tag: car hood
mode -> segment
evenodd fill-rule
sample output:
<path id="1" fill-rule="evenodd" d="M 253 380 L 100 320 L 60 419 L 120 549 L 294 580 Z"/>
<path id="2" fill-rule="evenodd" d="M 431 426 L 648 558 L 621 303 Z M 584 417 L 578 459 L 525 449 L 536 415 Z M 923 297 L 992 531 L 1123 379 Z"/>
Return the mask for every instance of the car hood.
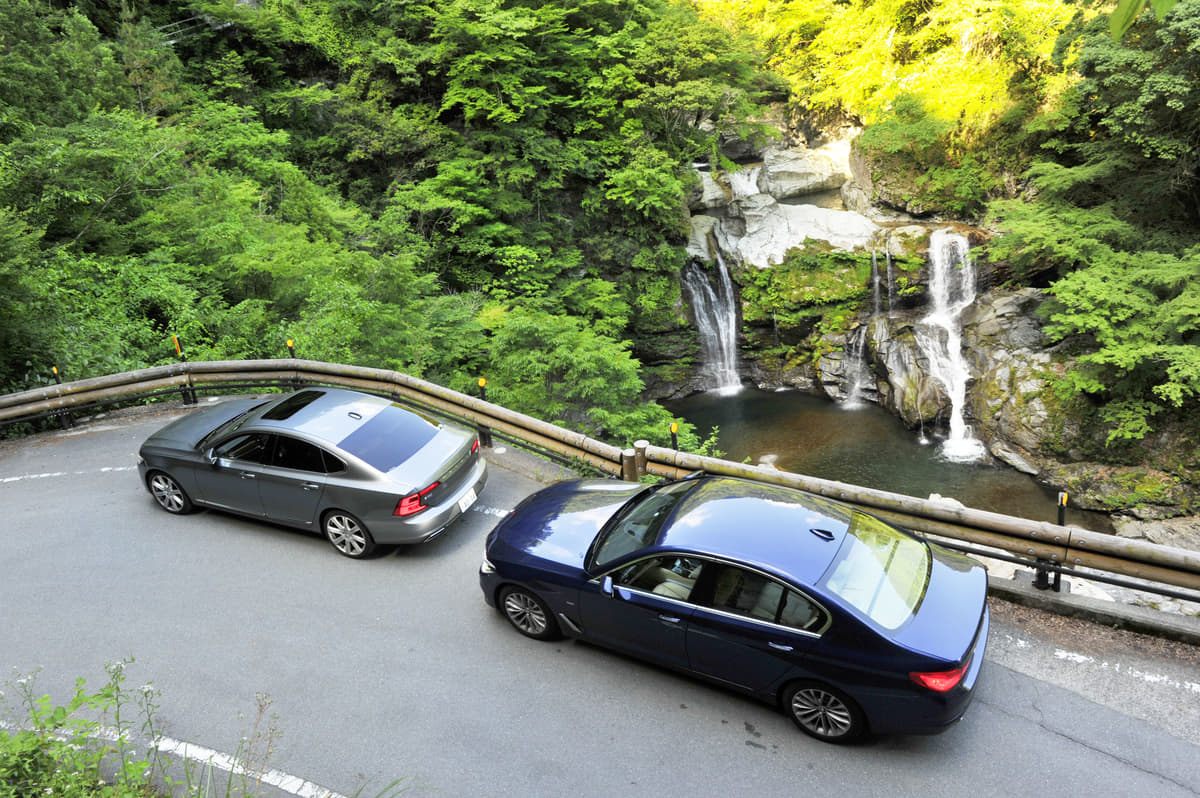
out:
<path id="1" fill-rule="evenodd" d="M 261 398 L 248 398 L 223 401 L 214 405 L 197 409 L 174 421 L 152 434 L 144 443 L 142 447 L 161 447 L 177 449 L 194 449 L 203 437 L 220 425 L 263 402 Z"/>
<path id="2" fill-rule="evenodd" d="M 978 563 L 962 555 L 931 545 L 932 552 L 931 571 L 925 595 L 918 610 L 909 622 L 891 634 L 900 643 L 910 649 L 950 662 L 959 662 L 971 650 L 985 614 L 987 587 L 986 569 Z"/>
<path id="3" fill-rule="evenodd" d="M 489 550 L 498 557 L 534 557 L 574 568 L 582 569 L 588 548 L 605 522 L 634 495 L 645 489 L 645 485 L 609 480 L 583 480 L 557 483 L 532 495 L 520 504 L 494 531 Z"/>

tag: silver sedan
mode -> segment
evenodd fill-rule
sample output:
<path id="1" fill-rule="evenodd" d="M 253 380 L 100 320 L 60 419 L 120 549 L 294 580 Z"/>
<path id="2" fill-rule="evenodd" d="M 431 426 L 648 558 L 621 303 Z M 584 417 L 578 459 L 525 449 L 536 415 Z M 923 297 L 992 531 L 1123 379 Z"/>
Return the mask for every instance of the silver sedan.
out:
<path id="1" fill-rule="evenodd" d="M 345 389 L 321 387 L 305 389 L 271 399 L 232 399 L 193 411 L 150 436 L 140 448 L 139 472 L 145 486 L 162 509 L 174 514 L 188 513 L 198 505 L 306 529 L 319 529 L 341 554 L 355 559 L 371 556 L 380 544 L 406 544 L 427 541 L 442 531 L 473 504 L 486 481 L 486 462 L 480 457 L 478 437 L 472 432 L 436 422 L 384 398 Z"/>

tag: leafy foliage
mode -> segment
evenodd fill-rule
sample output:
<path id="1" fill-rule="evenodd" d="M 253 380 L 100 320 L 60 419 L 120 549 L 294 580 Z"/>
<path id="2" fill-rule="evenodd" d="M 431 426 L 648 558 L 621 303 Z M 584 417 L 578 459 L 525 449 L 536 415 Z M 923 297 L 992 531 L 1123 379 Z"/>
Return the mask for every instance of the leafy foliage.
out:
<path id="1" fill-rule="evenodd" d="M 1138 24 L 1119 43 L 1109 35 L 1103 20 L 1096 20 L 1084 29 L 1076 62 L 1082 78 L 1071 100 L 1080 111 L 1061 120 L 1044 145 L 1052 158 L 1036 163 L 1028 175 L 1039 191 L 1036 204 L 1012 201 L 993 205 L 993 220 L 1008 233 L 993 246 L 992 255 L 1010 259 L 1025 276 L 1052 271 L 1062 276 L 1049 287 L 1057 302 L 1050 310 L 1048 332 L 1060 340 L 1075 340 L 1083 347 L 1079 369 L 1065 377 L 1072 388 L 1098 401 L 1112 441 L 1142 438 L 1151 430 L 1154 418 L 1168 412 L 1195 412 L 1200 394 L 1200 282 L 1200 250 L 1194 244 L 1200 224 L 1200 187 L 1195 165 L 1200 162 L 1200 123 L 1186 109 L 1200 105 L 1200 2 L 1184 0 L 1158 25 Z"/>
<path id="2" fill-rule="evenodd" d="M 674 323 L 674 314 L 646 304 L 648 297 L 678 297 L 672 282 L 682 261 L 688 162 L 714 151 L 717 135 L 740 128 L 772 82 L 761 79 L 752 50 L 684 5 L 664 0 L 527 3 L 522 0 L 426 0 L 410 3 L 189 0 L 66 4 L 0 0 L 5 58 L 0 65 L 0 283 L 12 312 L 0 317 L 0 390 L 17 390 L 49 381 L 53 365 L 69 380 L 169 361 L 177 335 L 191 358 L 275 358 L 290 337 L 304 357 L 392 367 L 460 388 L 485 375 L 520 408 L 620 439 L 665 424 L 660 410 L 638 400 L 643 387 L 627 341 L 637 301 L 641 322 Z"/>

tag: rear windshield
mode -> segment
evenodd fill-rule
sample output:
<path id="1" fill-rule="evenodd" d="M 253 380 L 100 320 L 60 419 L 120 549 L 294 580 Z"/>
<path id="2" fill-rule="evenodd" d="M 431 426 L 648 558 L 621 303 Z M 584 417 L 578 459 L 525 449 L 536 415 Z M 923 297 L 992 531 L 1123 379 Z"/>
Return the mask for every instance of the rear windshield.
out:
<path id="1" fill-rule="evenodd" d="M 931 565 L 931 553 L 926 544 L 903 533 L 878 519 L 860 512 L 854 512 L 850 527 L 840 548 L 823 579 L 825 589 L 844 600 L 877 625 L 887 630 L 897 629 L 916 613 L 926 592 Z"/>
<path id="2" fill-rule="evenodd" d="M 380 471 L 387 472 L 401 464 L 427 444 L 437 433 L 437 427 L 393 403 L 364 423 L 338 444 L 341 449 L 363 460 Z"/>

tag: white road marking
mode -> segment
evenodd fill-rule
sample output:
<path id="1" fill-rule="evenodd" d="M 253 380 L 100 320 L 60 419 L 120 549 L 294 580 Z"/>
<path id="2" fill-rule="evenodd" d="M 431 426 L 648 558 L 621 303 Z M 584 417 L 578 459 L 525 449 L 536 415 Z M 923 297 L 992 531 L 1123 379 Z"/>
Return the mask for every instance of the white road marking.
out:
<path id="1" fill-rule="evenodd" d="M 1112 663 L 1086 655 L 1057 648 L 1054 653 L 1055 658 L 1079 664 L 1089 665 L 1102 670 L 1125 675 L 1152 685 L 1159 685 L 1181 690 L 1200 696 L 1200 683 L 1176 678 L 1162 674 L 1148 672 L 1141 669 L 1120 663 Z"/>
<path id="2" fill-rule="evenodd" d="M 273 769 L 265 772 L 248 770 L 234 756 L 194 744 L 165 737 L 160 737 L 154 745 L 159 752 L 181 757 L 201 764 L 210 765 L 224 771 L 234 773 L 262 784 L 266 784 L 301 798 L 347 798 L 341 794 L 315 784 L 305 779 Z"/>
<path id="3" fill-rule="evenodd" d="M 253 781 L 257 784 L 265 784 L 300 798 L 348 798 L 341 794 L 315 784 L 305 779 L 274 769 L 264 772 L 247 769 L 235 756 L 184 741 L 176 740 L 163 736 L 150 745 L 160 753 L 175 756 L 201 764 L 208 765 Z M 94 737 L 110 742 L 117 742 L 123 737 L 115 727 L 101 726 L 95 730 Z M 0 720 L 0 729 L 15 733 L 20 727 Z M 68 742 L 67 738 L 60 735 L 56 738 Z"/>
<path id="4" fill-rule="evenodd" d="M 483 505 L 476 504 L 471 509 L 471 510 L 482 514 L 503 517 L 507 516 L 512 511 Z"/>
<path id="5" fill-rule="evenodd" d="M 73 471 L 49 472 L 37 474 L 29 474 L 17 476 L 0 478 L 0 484 L 4 484 L 23 481 L 71 476 L 76 476 L 100 473 L 123 472 L 136 470 L 137 466 L 127 466 L 123 467 L 106 467 L 83 471 Z"/>

